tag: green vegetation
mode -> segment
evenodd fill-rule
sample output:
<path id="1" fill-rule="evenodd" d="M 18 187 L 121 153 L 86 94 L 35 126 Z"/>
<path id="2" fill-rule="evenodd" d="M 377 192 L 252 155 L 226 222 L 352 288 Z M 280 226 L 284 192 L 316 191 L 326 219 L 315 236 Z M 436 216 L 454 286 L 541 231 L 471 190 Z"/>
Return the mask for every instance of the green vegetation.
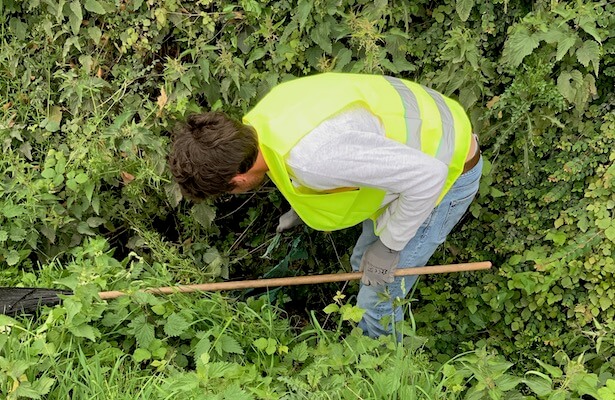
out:
<path id="1" fill-rule="evenodd" d="M 439 2 L 383 0 L 239 0 L 1 0 L 0 5 L 0 168 L 0 285 L 72 289 L 76 294 L 34 316 L 0 317 L 0 398 L 93 398 L 296 399 L 447 399 L 460 398 L 615 399 L 615 112 L 615 4 L 609 1 L 444 0 Z M 301 227 L 291 234 L 275 235 L 275 223 L 287 206 L 270 184 L 251 194 L 195 204 L 184 201 L 165 167 L 171 127 L 188 113 L 205 109 L 222 110 L 239 117 L 279 81 L 322 71 L 382 73 L 413 79 L 458 99 L 467 110 L 480 137 L 486 162 L 481 190 L 469 216 L 434 257 L 433 264 L 491 259 L 496 267 L 492 271 L 421 278 L 407 307 L 410 318 L 401 327 L 403 343 L 363 338 L 354 328 L 361 311 L 352 307 L 356 284 L 275 290 L 267 294 L 254 291 L 157 297 L 136 292 L 139 288 L 232 279 L 338 272 L 349 268 L 348 255 L 358 231 L 319 233 Z M 127 290 L 133 295 L 106 302 L 96 297 L 101 290 Z"/>

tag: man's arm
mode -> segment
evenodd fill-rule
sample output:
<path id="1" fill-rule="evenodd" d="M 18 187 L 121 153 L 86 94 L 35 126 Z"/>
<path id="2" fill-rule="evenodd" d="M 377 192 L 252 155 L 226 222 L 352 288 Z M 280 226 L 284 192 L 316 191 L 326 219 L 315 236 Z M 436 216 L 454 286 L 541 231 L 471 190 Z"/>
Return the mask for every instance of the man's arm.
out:
<path id="1" fill-rule="evenodd" d="M 332 133 L 317 129 L 303 139 L 291 152 L 288 162 L 299 182 L 308 187 L 318 190 L 327 190 L 342 187 L 372 187 L 381 189 L 387 192 L 388 207 L 382 216 L 377 220 L 377 231 L 383 244 L 393 250 L 401 250 L 414 235 L 420 226 L 427 218 L 435 206 L 446 179 L 448 168 L 444 163 L 417 150 L 382 136 L 382 132 L 349 131 Z"/>

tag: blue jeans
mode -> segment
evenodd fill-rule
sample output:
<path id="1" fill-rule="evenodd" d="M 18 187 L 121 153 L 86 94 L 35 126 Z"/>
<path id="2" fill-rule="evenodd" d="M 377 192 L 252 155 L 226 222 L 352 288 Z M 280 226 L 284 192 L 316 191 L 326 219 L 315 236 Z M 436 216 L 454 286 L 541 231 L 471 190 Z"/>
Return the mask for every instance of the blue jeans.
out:
<path id="1" fill-rule="evenodd" d="M 426 265 L 428 261 L 439 245 L 443 243 L 450 232 L 463 216 L 477 193 L 483 165 L 482 156 L 477 165 L 457 179 L 449 191 L 401 252 L 398 268 L 408 268 Z M 377 286 L 366 286 L 362 284 L 357 299 L 357 305 L 366 311 L 359 325 L 366 335 L 374 338 L 392 333 L 390 322 L 397 322 L 403 320 L 402 308 L 398 306 L 394 308 L 391 301 L 397 298 L 404 299 L 418 278 L 415 276 L 397 277 L 392 284 Z M 354 248 L 351 258 L 351 264 L 354 271 L 358 271 L 361 259 L 368 246 L 378 239 L 374 232 L 373 220 L 365 220 L 363 224 L 363 230 Z M 390 316 L 388 326 L 382 326 L 381 317 Z M 390 295 L 383 296 L 383 292 L 388 288 Z"/>

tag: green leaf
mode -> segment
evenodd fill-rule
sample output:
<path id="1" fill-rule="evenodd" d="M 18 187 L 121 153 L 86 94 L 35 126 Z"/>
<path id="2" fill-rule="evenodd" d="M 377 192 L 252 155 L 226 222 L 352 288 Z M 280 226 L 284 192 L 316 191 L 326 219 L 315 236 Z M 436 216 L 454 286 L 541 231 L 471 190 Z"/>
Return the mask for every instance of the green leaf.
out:
<path id="1" fill-rule="evenodd" d="M 83 221 L 78 224 L 77 229 L 78 232 L 85 235 L 94 236 L 95 234 L 95 232 L 89 227 L 87 222 Z"/>
<path id="2" fill-rule="evenodd" d="M 605 230 L 605 235 L 607 238 L 609 240 L 614 243 L 615 243 L 615 226 L 611 226 Z"/>
<path id="3" fill-rule="evenodd" d="M 457 13 L 462 21 L 467 21 L 474 5 L 474 0 L 456 0 L 456 9 Z"/>
<path id="4" fill-rule="evenodd" d="M 298 3 L 297 10 L 296 14 L 299 25 L 300 30 L 302 30 L 312 10 L 315 1 L 309 0 L 300 0 Z"/>
<path id="5" fill-rule="evenodd" d="M 42 398 L 48 393 L 56 380 L 48 377 L 43 377 L 39 378 L 32 382 L 26 381 L 21 382 L 17 388 L 13 391 L 9 393 L 12 395 L 8 398 L 23 398 L 38 399 Z"/>
<path id="6" fill-rule="evenodd" d="M 167 335 L 172 337 L 179 336 L 183 333 L 190 327 L 191 323 L 188 321 L 181 315 L 177 313 L 173 313 L 168 317 L 167 321 L 164 326 L 164 331 Z"/>
<path id="7" fill-rule="evenodd" d="M 101 336 L 100 331 L 96 328 L 84 323 L 74 326 L 69 326 L 69 331 L 74 335 L 78 337 L 84 337 L 94 342 L 96 341 L 96 338 Z"/>
<path id="8" fill-rule="evenodd" d="M 10 236 L 9 234 L 10 239 L 16 242 L 22 241 L 25 239 L 27 232 L 25 229 L 16 226 L 12 226 L 10 230 Z"/>
<path id="9" fill-rule="evenodd" d="M 328 53 L 332 53 L 332 44 L 330 36 L 331 32 L 331 26 L 329 21 L 323 21 L 310 31 L 310 38 L 323 50 Z"/>
<path id="10" fill-rule="evenodd" d="M 246 392 L 240 387 L 238 383 L 235 383 L 230 386 L 226 388 L 222 394 L 224 399 L 233 400 L 254 400 L 254 397 Z"/>
<path id="11" fill-rule="evenodd" d="M 557 85 L 558 89 L 564 98 L 570 102 L 574 104 L 578 89 L 583 83 L 583 77 L 580 71 L 576 70 L 571 71 L 573 72 L 563 71 L 559 76 L 557 81 Z"/>
<path id="12" fill-rule="evenodd" d="M 271 242 L 268 246 L 265 252 L 260 258 L 263 258 L 268 259 L 271 252 L 277 248 L 280 242 L 282 234 L 278 233 L 274 236 L 274 237 Z"/>
<path id="13" fill-rule="evenodd" d="M 267 54 L 267 52 L 264 48 L 260 47 L 258 47 L 253 50 L 250 55 L 249 59 L 247 60 L 246 65 L 248 65 L 252 63 L 257 60 L 261 59 L 263 57 Z"/>
<path id="14" fill-rule="evenodd" d="M 160 315 L 164 315 L 166 311 L 166 306 L 165 308 L 164 304 L 159 304 L 152 306 L 152 310 L 155 314 Z"/>
<path id="15" fill-rule="evenodd" d="M 303 341 L 298 344 L 290 351 L 289 356 L 293 361 L 303 362 L 308 358 L 309 354 L 308 349 L 307 342 Z"/>
<path id="16" fill-rule="evenodd" d="M 346 304 L 342 307 L 341 312 L 342 316 L 342 320 L 351 320 L 357 323 L 361 320 L 365 312 L 365 310 L 357 306 L 353 306 L 349 304 Z"/>
<path id="17" fill-rule="evenodd" d="M 16 320 L 6 315 L 2 314 L 0 314 L 0 327 L 20 326 L 21 326 Z"/>
<path id="18" fill-rule="evenodd" d="M 266 338 L 262 338 L 262 337 L 253 342 L 253 344 L 257 349 L 262 351 L 263 350 L 267 348 L 268 344 L 268 342 Z"/>
<path id="19" fill-rule="evenodd" d="M 88 36 L 93 40 L 96 45 L 98 45 L 102 36 L 102 33 L 99 27 L 88 27 L 87 32 Z"/>
<path id="20" fill-rule="evenodd" d="M 137 348 L 134 352 L 133 354 L 133 358 L 135 362 L 141 362 L 145 360 L 149 360 L 151 357 L 151 353 L 146 349 L 141 348 Z"/>
<path id="21" fill-rule="evenodd" d="M 48 394 L 51 388 L 56 381 L 55 379 L 47 377 L 40 377 L 42 378 L 38 378 L 34 381 L 32 385 L 33 389 L 35 389 L 37 393 L 41 395 L 45 395 Z"/>
<path id="22" fill-rule="evenodd" d="M 5 217 L 11 219 L 22 215 L 26 212 L 24 207 L 19 205 L 7 204 L 2 209 L 2 213 Z"/>
<path id="23" fill-rule="evenodd" d="M 98 217 L 89 217 L 86 222 L 87 222 L 88 226 L 92 227 L 93 228 L 97 227 L 104 223 L 106 221 L 102 218 Z"/>
<path id="24" fill-rule="evenodd" d="M 579 36 L 575 33 L 571 33 L 569 34 L 562 34 L 560 38 L 557 43 L 557 47 L 556 60 L 559 61 L 563 58 L 570 49 L 576 42 Z"/>
<path id="25" fill-rule="evenodd" d="M 68 181 L 67 179 L 66 186 L 67 188 L 73 191 L 78 191 L 78 186 L 77 182 L 73 179 L 69 179 Z"/>
<path id="26" fill-rule="evenodd" d="M 540 377 L 530 377 L 523 380 L 524 383 L 535 393 L 539 396 L 545 396 L 552 392 L 552 383 L 550 380 Z M 534 371 L 529 371 L 532 372 Z"/>
<path id="27" fill-rule="evenodd" d="M 148 323 L 144 315 L 140 315 L 132 320 L 130 324 L 129 323 L 130 332 L 134 334 L 136 340 L 139 346 L 143 348 L 148 348 L 150 344 L 155 338 L 155 333 L 154 326 Z"/>
<path id="28" fill-rule="evenodd" d="M 526 56 L 532 53 L 539 45 L 539 41 L 535 34 L 531 33 L 526 26 L 519 24 L 513 27 L 513 32 L 505 42 L 502 58 L 502 62 L 508 64 L 514 68 L 518 67 Z"/>
<path id="29" fill-rule="evenodd" d="M 69 7 L 72 12 L 69 16 L 69 22 L 72 31 L 74 35 L 78 35 L 83 18 L 81 6 L 78 0 L 75 0 L 71 2 Z"/>
<path id="30" fill-rule="evenodd" d="M 203 336 L 205 337 L 201 338 L 194 348 L 193 350 L 195 359 L 199 359 L 201 355 L 209 352 L 211 348 L 211 343 L 208 337 L 209 336 Z"/>
<path id="31" fill-rule="evenodd" d="M 557 379 L 563 376 L 563 372 L 560 368 L 547 364 L 544 362 L 536 358 L 534 358 L 535 361 L 548 372 L 550 376 Z"/>
<path id="32" fill-rule="evenodd" d="M 216 212 L 214 208 L 209 205 L 206 202 L 202 202 L 192 207 L 191 213 L 195 220 L 203 227 L 207 229 L 210 228 L 211 224 L 215 218 Z"/>
<path id="33" fill-rule="evenodd" d="M 41 176 L 47 179 L 52 179 L 54 178 L 56 174 L 54 169 L 52 168 L 46 168 L 42 171 Z"/>
<path id="34" fill-rule="evenodd" d="M 0 230 L 0 242 L 4 242 L 8 240 L 8 232 L 4 230 Z"/>
<path id="35" fill-rule="evenodd" d="M 53 133 L 59 130 L 62 118 L 62 113 L 61 108 L 57 106 L 50 107 L 49 115 L 45 118 L 41 124 L 46 130 Z"/>
<path id="36" fill-rule="evenodd" d="M 591 61 L 593 65 L 595 74 L 597 76 L 599 72 L 600 48 L 599 44 L 592 40 L 588 40 L 582 43 L 584 44 L 576 51 L 577 59 L 583 66 L 588 67 Z"/>
<path id="37" fill-rule="evenodd" d="M 6 257 L 6 263 L 10 266 L 16 265 L 20 260 L 20 258 L 19 254 L 16 250 L 12 249 L 11 249 Z"/>
<path id="38" fill-rule="evenodd" d="M 345 66 L 352 60 L 352 50 L 345 48 L 340 49 L 335 57 L 335 65 L 334 70 L 337 71 L 342 71 Z"/>
<path id="39" fill-rule="evenodd" d="M 165 192 L 168 200 L 172 207 L 174 208 L 178 206 L 183 196 L 181 192 L 181 189 L 179 185 L 174 181 L 173 182 L 165 186 Z"/>
<path id="40" fill-rule="evenodd" d="M 580 18 L 578 25 L 587 33 L 591 35 L 597 42 L 602 43 L 602 39 L 598 33 L 596 26 L 596 20 L 591 16 L 587 15 Z"/>
<path id="41" fill-rule="evenodd" d="M 237 340 L 236 341 L 233 337 L 224 334 L 220 336 L 219 341 L 221 342 L 222 350 L 228 353 L 243 354 L 244 354 L 244 352 Z"/>
<path id="42" fill-rule="evenodd" d="M 276 347 L 277 343 L 276 340 L 271 338 L 268 338 L 267 341 L 267 347 L 265 350 L 266 354 L 271 355 L 272 355 L 275 353 L 277 346 Z"/>
<path id="43" fill-rule="evenodd" d="M 106 11 L 98 0 L 85 0 L 85 4 L 84 5 L 85 9 L 91 12 L 98 14 L 106 14 Z"/>
<path id="44" fill-rule="evenodd" d="M 323 310 L 326 314 L 330 314 L 338 311 L 339 310 L 339 306 L 336 304 L 332 303 L 325 307 Z"/>
<path id="45" fill-rule="evenodd" d="M 88 181 L 89 179 L 89 178 L 84 172 L 77 174 L 76 178 L 75 176 L 75 180 L 78 184 L 82 184 Z"/>

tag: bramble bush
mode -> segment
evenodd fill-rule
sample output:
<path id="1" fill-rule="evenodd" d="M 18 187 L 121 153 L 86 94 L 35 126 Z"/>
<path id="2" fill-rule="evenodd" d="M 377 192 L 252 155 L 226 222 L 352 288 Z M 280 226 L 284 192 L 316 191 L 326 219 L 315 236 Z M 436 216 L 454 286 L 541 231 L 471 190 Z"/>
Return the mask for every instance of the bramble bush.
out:
<path id="1" fill-rule="evenodd" d="M 380 0 L 261 1 L 181 0 L 4 0 L 0 5 L 0 113 L 1 165 L 5 172 L 0 184 L 0 257 L 3 285 L 67 287 L 82 291 L 76 283 L 135 290 L 125 280 L 136 279 L 135 286 L 200 282 L 212 279 L 334 272 L 348 268 L 348 255 L 358 230 L 321 234 L 302 227 L 281 237 L 274 234 L 276 219 L 288 207 L 270 184 L 246 195 L 193 204 L 183 200 L 165 165 L 172 126 L 193 111 L 222 110 L 238 118 L 273 86 L 290 78 L 325 71 L 389 74 L 414 80 L 460 100 L 481 139 L 485 167 L 479 195 L 467 217 L 430 262 L 437 264 L 491 259 L 495 267 L 489 272 L 420 278 L 412 305 L 417 335 L 426 338 L 424 349 L 442 363 L 462 351 L 489 348 L 505 356 L 522 370 L 571 361 L 562 354 L 585 354 L 584 365 L 604 386 L 614 370 L 615 287 L 613 250 L 615 241 L 615 112 L 615 5 L 607 1 L 492 1 L 460 0 L 403 2 Z M 123 299 L 98 310 L 93 290 L 85 314 L 77 309 L 50 312 L 54 320 L 63 320 L 70 335 L 92 339 L 106 337 L 113 307 L 141 309 Z M 141 314 L 135 312 L 132 327 L 117 328 L 118 341 L 144 362 L 170 360 L 157 344 L 129 343 Z M 326 306 L 337 285 L 273 293 L 279 302 Z M 87 261 L 92 268 L 76 271 L 80 251 L 104 239 L 111 247 L 104 259 Z M 190 312 L 163 311 L 146 315 L 156 334 L 172 336 L 162 328 L 171 314 L 190 322 Z M 550 370 L 551 382 L 568 382 L 558 371 Z M 131 274 L 129 267 L 138 264 L 148 272 Z M 352 295 L 357 289 L 353 283 L 345 290 Z M 113 274 L 101 265 L 113 265 Z"/>

